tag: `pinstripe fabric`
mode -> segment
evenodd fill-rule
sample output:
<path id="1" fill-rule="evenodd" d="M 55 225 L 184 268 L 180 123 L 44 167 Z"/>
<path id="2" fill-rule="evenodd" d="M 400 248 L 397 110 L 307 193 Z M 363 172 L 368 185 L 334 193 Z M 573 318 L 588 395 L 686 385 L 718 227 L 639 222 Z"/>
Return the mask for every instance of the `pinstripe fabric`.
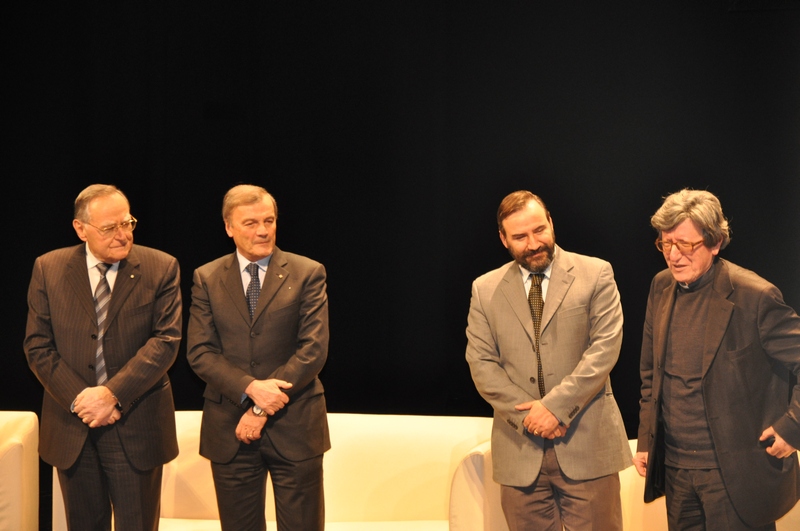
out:
<path id="1" fill-rule="evenodd" d="M 114 439 L 124 453 L 130 467 L 139 470 L 151 470 L 173 459 L 178 454 L 172 393 L 166 372 L 175 360 L 181 336 L 181 301 L 179 267 L 176 259 L 162 252 L 135 244 L 127 258 L 120 262 L 113 295 L 108 305 L 104 339 L 104 356 L 108 378 L 106 385 L 118 399 L 123 408 L 122 419 L 113 426 Z M 68 408 L 82 389 L 96 385 L 95 358 L 97 338 L 100 332 L 87 270 L 84 244 L 50 252 L 36 259 L 28 292 L 28 317 L 24 349 L 30 367 L 45 389 L 41 414 L 40 455 L 45 462 L 64 470 L 73 466 L 84 448 L 90 429 Z"/>
<path id="2" fill-rule="evenodd" d="M 87 269 L 85 245 L 51 251 L 35 260 L 28 295 L 28 321 L 24 346 L 30 367 L 45 389 L 40 426 L 39 453 L 44 461 L 58 468 L 68 516 L 75 529 L 107 529 L 110 525 L 110 501 L 114 505 L 116 530 L 156 529 L 161 489 L 161 466 L 179 454 L 175 428 L 175 410 L 167 370 L 175 360 L 181 336 L 181 309 L 180 276 L 177 259 L 159 251 L 134 245 L 126 259 L 120 262 L 113 294 L 99 318 L 96 312 Z M 94 386 L 98 377 L 95 373 L 97 342 L 103 345 L 102 354 L 108 379 L 105 384 L 122 404 L 122 418 L 113 425 L 91 429 L 70 411 L 70 404 L 83 389 Z"/>

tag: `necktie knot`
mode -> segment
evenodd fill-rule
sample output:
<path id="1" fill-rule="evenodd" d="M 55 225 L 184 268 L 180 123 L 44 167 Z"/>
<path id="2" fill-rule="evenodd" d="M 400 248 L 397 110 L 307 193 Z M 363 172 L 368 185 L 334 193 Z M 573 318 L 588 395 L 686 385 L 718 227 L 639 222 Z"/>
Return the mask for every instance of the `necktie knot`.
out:
<path id="1" fill-rule="evenodd" d="M 96 267 L 100 272 L 103 277 L 105 277 L 107 273 L 111 266 L 111 264 L 101 262 L 99 263 L 98 263 Z"/>

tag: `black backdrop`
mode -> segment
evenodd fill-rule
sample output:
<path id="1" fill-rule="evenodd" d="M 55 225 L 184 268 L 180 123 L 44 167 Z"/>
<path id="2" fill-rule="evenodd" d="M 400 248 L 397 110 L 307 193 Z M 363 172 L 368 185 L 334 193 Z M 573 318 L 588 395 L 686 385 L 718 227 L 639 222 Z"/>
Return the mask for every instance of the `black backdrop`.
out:
<path id="1" fill-rule="evenodd" d="M 378 2 L 25 2 L 3 17 L 5 118 L 3 214 L 6 237 L 0 409 L 39 411 L 42 391 L 23 357 L 27 281 L 36 255 L 78 242 L 71 227 L 73 199 L 84 186 L 94 182 L 114 183 L 125 191 L 140 222 L 134 241 L 168 251 L 181 261 L 186 314 L 193 268 L 234 249 L 223 229 L 219 208 L 224 191 L 241 181 L 262 184 L 279 203 L 278 245 L 324 262 L 328 270 L 332 337 L 329 361 L 322 374 L 330 411 L 418 414 L 491 415 L 472 385 L 463 355 L 471 280 L 509 259 L 496 234 L 494 213 L 502 196 L 522 187 L 542 195 L 552 212 L 559 244 L 567 249 L 604 258 L 613 264 L 626 316 L 622 354 L 611 377 L 630 437 L 635 437 L 639 379 L 637 369 L 642 320 L 650 278 L 663 267 L 648 220 L 665 195 L 686 186 L 717 193 L 732 224 L 733 242 L 722 255 L 776 283 L 791 306 L 800 307 L 800 241 L 800 3 L 796 0 L 678 0 L 657 2 L 431 1 Z M 200 409 L 202 385 L 188 367 L 183 347 L 171 372 L 178 409 Z"/>

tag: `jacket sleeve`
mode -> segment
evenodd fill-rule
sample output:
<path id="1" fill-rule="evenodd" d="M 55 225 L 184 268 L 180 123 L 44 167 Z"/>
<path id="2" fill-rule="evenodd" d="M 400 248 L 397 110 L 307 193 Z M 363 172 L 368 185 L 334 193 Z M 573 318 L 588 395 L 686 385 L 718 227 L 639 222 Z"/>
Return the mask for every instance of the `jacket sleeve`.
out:
<path id="1" fill-rule="evenodd" d="M 24 349 L 29 366 L 46 390 L 65 410 L 69 409 L 76 396 L 89 385 L 62 357 L 57 348 L 54 334 L 44 260 L 40 257 L 35 262 L 28 292 L 28 311 Z"/>

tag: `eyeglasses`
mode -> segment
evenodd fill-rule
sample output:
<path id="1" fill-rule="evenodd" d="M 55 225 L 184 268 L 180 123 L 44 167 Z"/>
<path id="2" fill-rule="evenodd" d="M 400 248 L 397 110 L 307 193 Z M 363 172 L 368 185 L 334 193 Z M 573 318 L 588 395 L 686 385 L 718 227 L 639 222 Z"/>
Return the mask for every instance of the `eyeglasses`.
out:
<path id="1" fill-rule="evenodd" d="M 685 255 L 691 254 L 696 247 L 704 243 L 704 240 L 692 243 L 683 241 L 681 240 L 673 242 L 664 240 L 656 239 L 655 244 L 658 250 L 665 254 L 670 254 L 673 246 L 677 247 L 679 252 Z"/>
<path id="2" fill-rule="evenodd" d="M 122 231 L 127 233 L 132 232 L 135 228 L 138 220 L 132 216 L 129 220 L 123 221 L 119 223 L 101 228 L 93 225 L 87 222 L 84 223 L 91 226 L 99 232 L 101 236 L 105 238 L 117 233 L 117 231 L 121 229 Z"/>

